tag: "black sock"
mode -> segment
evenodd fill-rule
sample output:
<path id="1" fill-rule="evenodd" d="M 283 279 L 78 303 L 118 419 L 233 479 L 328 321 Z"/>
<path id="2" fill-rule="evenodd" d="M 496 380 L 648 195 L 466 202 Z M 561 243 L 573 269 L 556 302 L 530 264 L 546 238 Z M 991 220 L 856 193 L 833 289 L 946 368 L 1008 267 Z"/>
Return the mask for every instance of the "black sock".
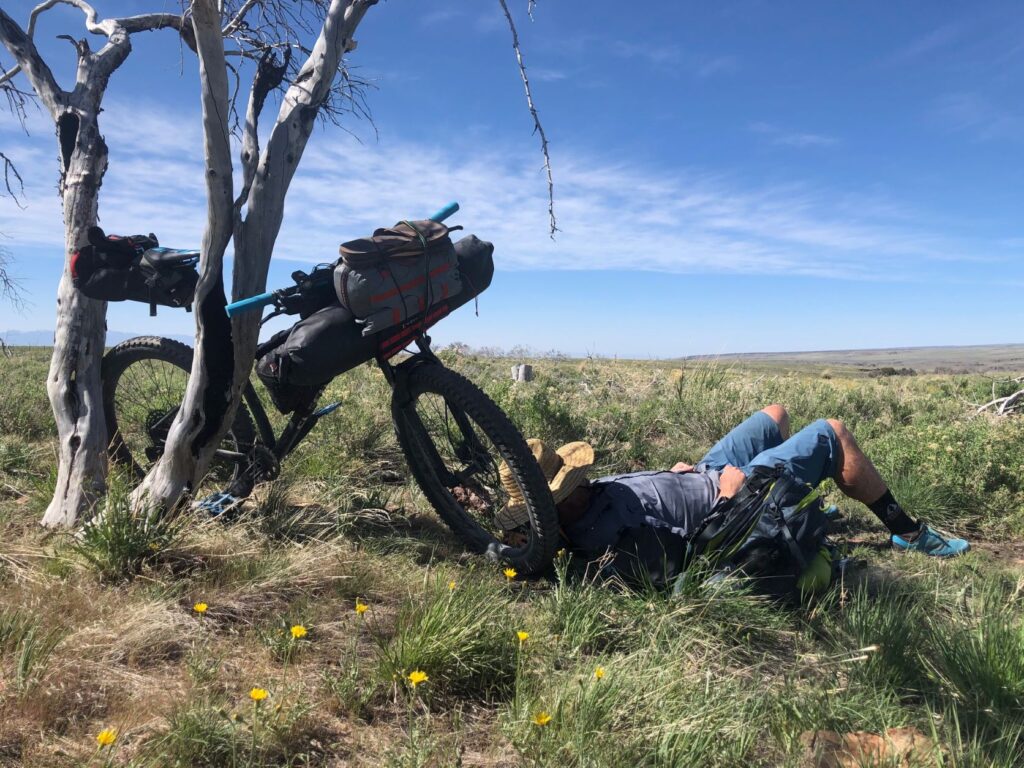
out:
<path id="1" fill-rule="evenodd" d="M 917 532 L 921 525 L 909 517 L 892 495 L 891 491 L 887 489 L 885 493 L 876 501 L 867 505 L 875 515 L 879 518 L 892 534 L 902 536 Z"/>

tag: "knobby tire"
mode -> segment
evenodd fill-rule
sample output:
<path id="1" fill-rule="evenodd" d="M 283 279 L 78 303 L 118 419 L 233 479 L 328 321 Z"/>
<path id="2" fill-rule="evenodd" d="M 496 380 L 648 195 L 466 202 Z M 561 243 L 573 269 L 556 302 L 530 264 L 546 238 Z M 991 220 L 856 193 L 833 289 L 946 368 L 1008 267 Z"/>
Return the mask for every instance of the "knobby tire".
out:
<path id="1" fill-rule="evenodd" d="M 395 399 L 392 406 L 398 441 L 416 481 L 445 524 L 474 551 L 487 554 L 512 566 L 520 574 L 526 576 L 538 575 L 549 568 L 559 543 L 559 527 L 552 498 L 543 475 L 519 431 L 500 408 L 478 387 L 461 375 L 438 364 L 420 364 L 408 373 L 408 402 L 402 403 Z M 485 434 L 511 469 L 525 498 L 530 517 L 530 532 L 527 544 L 521 547 L 508 547 L 501 543 L 461 506 L 442 481 L 433 465 L 432 446 L 425 446 L 422 441 L 429 438 L 417 425 L 422 423 L 414 413 L 416 400 L 423 394 L 440 395 L 449 406 L 468 415 Z"/>
<path id="2" fill-rule="evenodd" d="M 118 344 L 104 355 L 101 367 L 103 402 L 108 438 L 108 454 L 111 460 L 127 468 L 138 478 L 144 477 L 145 471 L 133 455 L 121 436 L 117 419 L 115 395 L 122 376 L 131 365 L 146 360 L 157 360 L 176 366 L 187 373 L 191 370 L 193 359 L 193 349 L 187 345 L 171 339 L 149 336 L 130 338 Z M 233 442 L 237 446 L 252 446 L 255 440 L 255 431 L 250 414 L 242 402 L 237 410 L 231 430 L 223 440 Z M 231 477 L 236 477 L 243 467 L 236 464 Z"/>

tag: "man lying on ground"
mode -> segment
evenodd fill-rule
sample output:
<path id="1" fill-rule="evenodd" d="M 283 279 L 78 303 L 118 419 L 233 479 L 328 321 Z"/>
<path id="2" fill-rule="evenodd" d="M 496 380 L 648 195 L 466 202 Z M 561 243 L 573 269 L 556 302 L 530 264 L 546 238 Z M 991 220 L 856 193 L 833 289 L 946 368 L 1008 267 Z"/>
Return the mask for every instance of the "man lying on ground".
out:
<path id="1" fill-rule="evenodd" d="M 631 530 L 648 524 L 645 517 L 666 523 L 683 536 L 697 529 L 719 498 L 733 498 L 755 467 L 781 467 L 799 482 L 795 498 L 786 498 L 786 504 L 794 504 L 829 477 L 845 495 L 866 505 L 889 530 L 892 547 L 936 557 L 952 557 L 969 551 L 967 540 L 949 537 L 906 514 L 869 458 L 862 452 L 850 431 L 837 419 L 819 419 L 790 437 L 788 413 L 782 405 L 770 405 L 749 417 L 720 440 L 695 467 L 681 462 L 667 471 L 651 471 L 604 477 L 589 483 L 585 475 L 594 462 L 594 450 L 584 442 L 571 443 L 553 451 L 538 440 L 528 441 L 551 487 L 563 534 L 574 551 L 589 559 L 596 559 L 612 548 Z M 499 523 L 510 529 L 521 522 L 521 508 L 511 506 L 498 516 Z"/>

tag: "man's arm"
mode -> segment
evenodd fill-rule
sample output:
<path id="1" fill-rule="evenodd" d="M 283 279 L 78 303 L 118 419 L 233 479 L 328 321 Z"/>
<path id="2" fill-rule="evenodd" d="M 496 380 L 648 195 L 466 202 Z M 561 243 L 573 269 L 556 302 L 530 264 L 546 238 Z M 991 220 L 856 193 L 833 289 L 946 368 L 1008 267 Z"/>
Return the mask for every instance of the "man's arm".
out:
<path id="1" fill-rule="evenodd" d="M 736 494 L 740 489 L 745 481 L 746 477 L 743 471 L 732 465 L 727 465 L 721 472 L 719 478 L 719 498 L 730 498 Z M 685 473 L 694 471 L 694 467 L 684 462 L 679 462 L 672 467 L 670 471 L 677 473 Z"/>
<path id="2" fill-rule="evenodd" d="M 746 477 L 742 470 L 729 464 L 720 473 L 719 482 L 719 498 L 732 498 L 742 487 L 746 479 Z"/>

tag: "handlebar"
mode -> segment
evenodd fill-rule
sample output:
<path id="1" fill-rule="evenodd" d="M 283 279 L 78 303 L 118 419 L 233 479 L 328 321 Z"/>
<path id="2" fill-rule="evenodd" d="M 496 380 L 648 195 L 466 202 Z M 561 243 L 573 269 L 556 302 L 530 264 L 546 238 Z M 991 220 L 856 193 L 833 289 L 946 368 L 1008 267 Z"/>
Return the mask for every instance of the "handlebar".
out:
<path id="1" fill-rule="evenodd" d="M 275 299 L 275 292 L 267 292 L 262 294 L 241 300 L 227 305 L 225 309 L 228 316 L 232 317 L 237 314 L 255 310 L 274 303 Z"/>
<path id="2" fill-rule="evenodd" d="M 436 222 L 442 222 L 461 209 L 460 208 L 459 203 L 452 201 L 429 217 L 432 220 Z"/>
<path id="3" fill-rule="evenodd" d="M 267 292 L 231 303 L 226 306 L 225 311 L 229 318 L 238 314 L 256 310 L 269 305 L 276 304 L 277 296 L 285 291 L 293 290 L 295 289 L 284 289 L 280 290 Z M 452 201 L 429 217 L 432 221 L 442 222 L 460 210 L 458 202 Z"/>

